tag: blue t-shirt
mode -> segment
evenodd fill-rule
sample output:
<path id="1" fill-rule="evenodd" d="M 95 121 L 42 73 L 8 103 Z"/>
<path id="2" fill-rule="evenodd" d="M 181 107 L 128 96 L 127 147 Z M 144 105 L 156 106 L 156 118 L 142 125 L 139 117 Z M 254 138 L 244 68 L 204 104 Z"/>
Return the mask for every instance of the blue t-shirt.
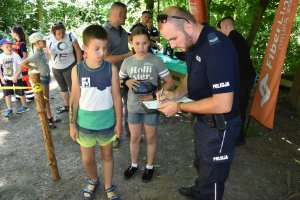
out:
<path id="1" fill-rule="evenodd" d="M 186 55 L 187 68 L 188 72 L 188 90 L 189 98 L 195 100 L 199 100 L 210 97 L 214 94 L 234 92 L 234 98 L 232 110 L 237 110 L 239 102 L 238 95 L 239 78 L 238 59 L 236 51 L 231 41 L 224 35 L 220 32 L 217 31 L 208 25 L 205 25 L 199 36 L 198 40 L 188 51 Z"/>
<path id="2" fill-rule="evenodd" d="M 95 133 L 102 132 L 106 130 L 110 130 L 114 128 L 115 120 L 114 108 L 112 94 L 112 83 L 111 79 L 112 79 L 111 63 L 103 61 L 102 65 L 95 69 L 90 69 L 86 64 L 84 60 L 81 63 L 77 65 L 77 73 L 80 86 L 80 93 L 77 123 L 79 130 L 84 133 Z"/>

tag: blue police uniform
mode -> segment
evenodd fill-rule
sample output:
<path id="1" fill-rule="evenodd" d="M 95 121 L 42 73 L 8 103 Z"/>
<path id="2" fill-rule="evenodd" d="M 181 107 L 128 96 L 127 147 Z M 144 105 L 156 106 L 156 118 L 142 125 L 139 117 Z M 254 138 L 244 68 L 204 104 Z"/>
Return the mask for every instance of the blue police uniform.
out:
<path id="1" fill-rule="evenodd" d="M 228 38 L 208 25 L 205 25 L 199 36 L 198 40 L 188 51 L 186 55 L 188 70 L 188 94 L 190 99 L 199 100 L 210 97 L 214 94 L 234 92 L 234 98 L 231 112 L 221 115 L 208 115 L 196 114 L 195 129 L 195 147 L 196 157 L 199 163 L 198 170 L 198 177 L 193 187 L 194 195 L 198 199 L 211 200 L 222 199 L 224 191 L 224 183 L 228 177 L 230 169 L 230 165 L 234 156 L 234 148 L 236 139 L 239 135 L 241 124 L 238 108 L 238 94 L 239 76 L 238 61 L 236 51 L 234 47 Z M 226 125 L 225 129 L 216 126 L 218 119 L 213 116 L 221 116 L 221 122 L 223 118 Z"/>

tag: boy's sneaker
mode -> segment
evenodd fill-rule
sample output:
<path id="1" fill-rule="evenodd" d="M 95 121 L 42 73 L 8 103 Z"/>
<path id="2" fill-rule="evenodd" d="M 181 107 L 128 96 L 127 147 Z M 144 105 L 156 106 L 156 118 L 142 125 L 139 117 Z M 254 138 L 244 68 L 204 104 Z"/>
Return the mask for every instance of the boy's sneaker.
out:
<path id="1" fill-rule="evenodd" d="M 23 106 L 21 107 L 17 110 L 17 114 L 23 113 L 24 112 L 29 111 L 29 108 L 27 106 Z"/>
<path id="2" fill-rule="evenodd" d="M 13 112 L 13 110 L 11 109 L 7 109 L 5 113 L 4 117 L 8 117 L 12 116 Z"/>

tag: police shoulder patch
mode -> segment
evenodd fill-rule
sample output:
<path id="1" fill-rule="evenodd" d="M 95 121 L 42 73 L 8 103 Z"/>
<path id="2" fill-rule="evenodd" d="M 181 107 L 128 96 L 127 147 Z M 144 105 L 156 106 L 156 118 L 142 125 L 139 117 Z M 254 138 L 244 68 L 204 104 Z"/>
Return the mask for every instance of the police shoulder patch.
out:
<path id="1" fill-rule="evenodd" d="M 211 32 L 213 33 L 209 33 L 207 36 L 209 41 L 210 46 L 212 46 L 216 44 L 221 43 L 221 42 L 217 36 L 215 32 Z"/>

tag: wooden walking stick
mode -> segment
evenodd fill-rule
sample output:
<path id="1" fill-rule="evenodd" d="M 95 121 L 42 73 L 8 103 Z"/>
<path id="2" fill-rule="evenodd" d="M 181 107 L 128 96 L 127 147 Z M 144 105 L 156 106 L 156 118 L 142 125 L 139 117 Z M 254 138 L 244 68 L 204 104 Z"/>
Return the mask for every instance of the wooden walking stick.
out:
<path id="1" fill-rule="evenodd" d="M 40 72 L 36 71 L 37 70 L 32 70 L 30 73 L 30 77 L 33 83 L 33 89 L 35 97 L 35 101 L 37 106 L 37 112 L 40 120 L 46 148 L 48 159 L 48 160 L 50 167 L 53 181 L 57 181 L 60 180 L 60 176 L 58 170 L 54 150 L 51 133 L 49 128 L 48 121 L 45 110 L 45 104 L 40 77 Z"/>

